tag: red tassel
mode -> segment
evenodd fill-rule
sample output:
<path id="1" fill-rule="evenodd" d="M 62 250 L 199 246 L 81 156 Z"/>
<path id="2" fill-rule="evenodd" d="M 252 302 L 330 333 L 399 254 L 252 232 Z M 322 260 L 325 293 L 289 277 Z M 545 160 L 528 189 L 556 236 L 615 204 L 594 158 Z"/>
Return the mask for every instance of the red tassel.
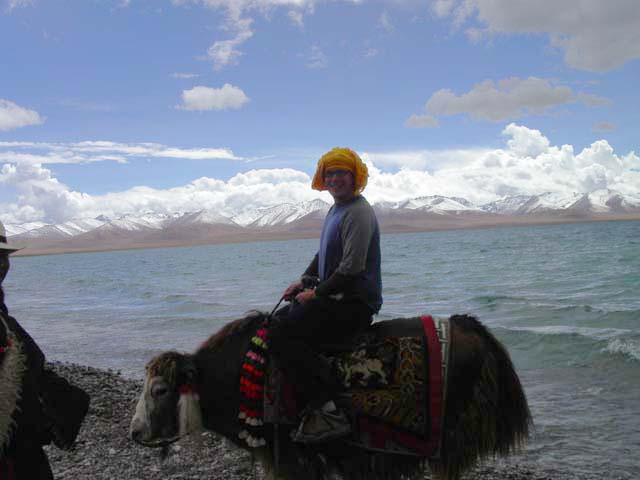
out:
<path id="1" fill-rule="evenodd" d="M 192 394 L 197 393 L 197 388 L 192 384 L 189 383 L 181 385 L 178 388 L 178 392 L 180 395 L 187 394 Z"/>

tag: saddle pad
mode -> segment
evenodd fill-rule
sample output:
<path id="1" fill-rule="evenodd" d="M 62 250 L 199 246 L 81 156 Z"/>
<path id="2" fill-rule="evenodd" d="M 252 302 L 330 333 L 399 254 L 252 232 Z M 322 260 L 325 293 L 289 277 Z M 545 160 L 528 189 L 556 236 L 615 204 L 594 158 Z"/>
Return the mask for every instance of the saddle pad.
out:
<path id="1" fill-rule="evenodd" d="M 438 457 L 440 452 L 444 406 L 446 390 L 446 379 L 450 337 L 448 321 L 442 320 L 434 321 L 431 316 L 423 316 L 417 321 L 422 325 L 424 336 L 391 338 L 386 341 L 398 341 L 396 368 L 391 383 L 383 388 L 352 390 L 345 397 L 345 408 L 351 407 L 357 427 L 355 436 L 349 442 L 369 449 L 432 458 Z"/>
<path id="2" fill-rule="evenodd" d="M 425 353 L 422 339 L 414 337 L 390 337 L 377 344 L 363 346 L 355 351 L 333 359 L 348 391 L 341 397 L 348 402 L 348 409 L 357 415 L 364 415 L 378 419 L 416 434 L 425 435 L 427 426 L 427 413 L 425 371 Z"/>
<path id="3" fill-rule="evenodd" d="M 354 436 L 346 441 L 371 450 L 392 451 L 398 453 L 432 458 L 438 454 L 440 444 L 442 416 L 444 400 L 449 338 L 447 321 L 441 320 L 435 322 L 429 315 L 419 318 L 393 320 L 376 323 L 367 332 L 360 336 L 351 350 L 328 357 L 346 390 L 336 402 L 349 414 L 357 428 Z M 298 423 L 298 411 L 293 386 L 284 377 L 275 365 L 270 364 L 264 385 L 264 422 L 294 425 Z M 395 325 L 401 327 L 398 332 L 394 329 Z"/>

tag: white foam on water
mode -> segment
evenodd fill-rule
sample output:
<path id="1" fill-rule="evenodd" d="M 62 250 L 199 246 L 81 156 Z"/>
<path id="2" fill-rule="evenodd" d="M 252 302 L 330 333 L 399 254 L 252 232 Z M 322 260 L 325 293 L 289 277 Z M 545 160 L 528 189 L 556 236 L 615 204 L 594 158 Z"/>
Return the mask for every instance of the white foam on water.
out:
<path id="1" fill-rule="evenodd" d="M 587 388 L 585 392 L 587 395 L 596 396 L 600 395 L 603 391 L 604 389 L 601 387 L 589 387 L 591 388 Z"/>
<path id="2" fill-rule="evenodd" d="M 640 361 L 640 341 L 616 338 L 609 341 L 607 345 L 602 351 L 605 352 L 617 354 L 622 354 L 627 356 L 635 360 Z"/>

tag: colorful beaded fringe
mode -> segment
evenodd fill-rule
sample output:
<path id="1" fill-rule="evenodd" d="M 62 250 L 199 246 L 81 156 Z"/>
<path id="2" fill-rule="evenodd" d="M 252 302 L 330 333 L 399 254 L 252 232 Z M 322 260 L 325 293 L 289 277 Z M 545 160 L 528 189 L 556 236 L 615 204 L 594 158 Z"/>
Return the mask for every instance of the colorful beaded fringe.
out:
<path id="1" fill-rule="evenodd" d="M 268 330 L 262 325 L 251 340 L 241 368 L 240 379 L 240 401 L 238 417 L 242 423 L 243 427 L 239 434 L 239 438 L 245 441 L 249 447 L 256 448 L 266 445 L 266 441 L 263 437 L 263 418 L 264 380 L 267 363 L 267 357 L 266 352 L 268 347 L 266 339 Z"/>

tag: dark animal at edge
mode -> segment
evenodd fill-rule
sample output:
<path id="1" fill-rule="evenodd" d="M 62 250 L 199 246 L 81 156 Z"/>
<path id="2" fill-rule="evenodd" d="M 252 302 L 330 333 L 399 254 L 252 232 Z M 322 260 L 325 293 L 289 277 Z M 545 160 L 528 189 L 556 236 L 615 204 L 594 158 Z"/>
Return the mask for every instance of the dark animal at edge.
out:
<path id="1" fill-rule="evenodd" d="M 467 315 L 450 316 L 451 332 L 451 348 L 445 411 L 443 443 L 440 458 L 432 459 L 389 453 L 367 451 L 350 445 L 338 439 L 323 444 L 304 445 L 291 442 L 285 429 L 280 429 L 279 478 L 319 480 L 332 478 L 336 473 L 347 480 L 417 478 L 428 465 L 435 479 L 458 480 L 463 473 L 483 458 L 508 455 L 521 448 L 527 440 L 532 420 L 525 395 L 506 348 L 476 318 Z M 179 437 L 179 404 L 178 384 L 194 382 L 200 394 L 200 413 L 203 427 L 222 435 L 243 448 L 237 437 L 241 427 L 237 420 L 239 397 L 240 368 L 250 339 L 266 315 L 254 313 L 228 324 L 210 338 L 193 354 L 166 352 L 152 359 L 147 366 L 147 377 L 131 427 L 131 435 L 134 440 L 148 446 L 159 446 Z M 273 479 L 273 430 L 267 433 L 267 446 L 252 451 Z M 161 377 L 149 378 L 150 370 L 164 372 Z"/>

